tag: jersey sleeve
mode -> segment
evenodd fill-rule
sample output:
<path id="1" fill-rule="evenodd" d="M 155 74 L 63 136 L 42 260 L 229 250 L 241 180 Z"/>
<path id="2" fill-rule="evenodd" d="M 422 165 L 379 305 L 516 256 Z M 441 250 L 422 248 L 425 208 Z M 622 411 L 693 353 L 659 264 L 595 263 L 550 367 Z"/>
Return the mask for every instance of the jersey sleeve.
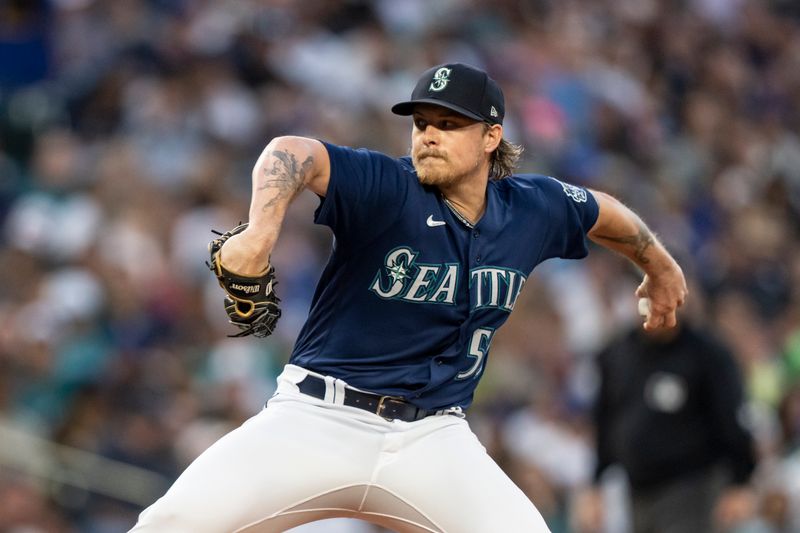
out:
<path id="1" fill-rule="evenodd" d="M 368 243 L 381 234 L 397 220 L 408 195 L 409 176 L 399 161 L 378 152 L 344 147 L 322 142 L 328 151 L 330 162 L 330 179 L 326 195 L 315 213 L 315 222 L 330 227 L 333 231 L 339 246 L 355 246 Z"/>
<path id="2" fill-rule="evenodd" d="M 599 213 L 599 209 L 596 199 L 587 189 L 566 183 L 554 178 L 541 176 L 537 178 L 538 184 L 548 211 L 548 223 L 547 235 L 541 259 L 555 258 L 578 259 L 585 257 L 588 253 L 586 235 L 596 222 Z"/>

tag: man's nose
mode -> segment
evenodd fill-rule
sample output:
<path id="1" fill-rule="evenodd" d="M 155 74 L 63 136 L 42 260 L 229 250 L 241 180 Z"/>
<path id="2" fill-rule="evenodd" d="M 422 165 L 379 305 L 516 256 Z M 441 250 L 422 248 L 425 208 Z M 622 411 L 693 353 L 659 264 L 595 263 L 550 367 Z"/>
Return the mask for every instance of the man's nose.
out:
<path id="1" fill-rule="evenodd" d="M 433 144 L 438 144 L 438 139 L 440 132 L 437 128 L 429 124 L 425 128 L 422 133 L 423 143 L 426 146 Z"/>

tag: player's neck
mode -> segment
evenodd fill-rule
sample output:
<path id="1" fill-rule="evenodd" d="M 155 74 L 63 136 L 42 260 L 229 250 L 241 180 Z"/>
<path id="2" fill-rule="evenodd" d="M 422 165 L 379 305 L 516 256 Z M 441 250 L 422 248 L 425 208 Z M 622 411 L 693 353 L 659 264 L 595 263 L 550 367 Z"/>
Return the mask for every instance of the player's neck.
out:
<path id="1" fill-rule="evenodd" d="M 446 187 L 440 187 L 440 192 L 442 196 L 450 205 L 453 209 L 457 210 L 459 214 L 472 224 L 476 224 L 484 214 L 486 207 L 486 194 L 488 179 L 488 175 L 482 179 L 477 178 L 464 180 Z"/>

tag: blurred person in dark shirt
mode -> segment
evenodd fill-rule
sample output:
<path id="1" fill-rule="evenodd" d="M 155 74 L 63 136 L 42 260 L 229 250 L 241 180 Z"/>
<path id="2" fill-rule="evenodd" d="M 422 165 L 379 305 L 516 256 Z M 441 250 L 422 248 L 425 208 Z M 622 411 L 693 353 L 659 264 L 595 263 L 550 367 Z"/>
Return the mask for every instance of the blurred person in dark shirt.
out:
<path id="1" fill-rule="evenodd" d="M 579 499 L 579 522 L 585 525 L 602 523 L 603 515 L 599 483 L 608 466 L 619 465 L 624 469 L 629 482 L 633 532 L 638 533 L 706 533 L 718 526 L 726 528 L 750 518 L 754 508 L 753 495 L 747 484 L 756 464 L 754 441 L 744 423 L 744 392 L 740 371 L 729 347 L 695 322 L 685 320 L 672 330 L 645 331 L 637 327 L 612 340 L 597 357 L 601 385 L 594 409 L 597 461 L 594 486 Z"/>

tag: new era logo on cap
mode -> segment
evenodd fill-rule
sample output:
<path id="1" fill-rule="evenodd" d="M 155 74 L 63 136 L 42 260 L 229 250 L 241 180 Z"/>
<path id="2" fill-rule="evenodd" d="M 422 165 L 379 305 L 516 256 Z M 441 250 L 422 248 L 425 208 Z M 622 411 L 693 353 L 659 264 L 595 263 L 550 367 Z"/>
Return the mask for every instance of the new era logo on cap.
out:
<path id="1" fill-rule="evenodd" d="M 493 124 L 502 124 L 504 113 L 504 99 L 502 91 L 497 83 L 482 70 L 462 63 L 453 63 L 434 67 L 422 74 L 413 91 L 410 100 L 399 103 L 392 107 L 393 112 L 399 115 L 412 115 L 415 104 L 426 103 L 440 105 L 476 120 Z"/>

